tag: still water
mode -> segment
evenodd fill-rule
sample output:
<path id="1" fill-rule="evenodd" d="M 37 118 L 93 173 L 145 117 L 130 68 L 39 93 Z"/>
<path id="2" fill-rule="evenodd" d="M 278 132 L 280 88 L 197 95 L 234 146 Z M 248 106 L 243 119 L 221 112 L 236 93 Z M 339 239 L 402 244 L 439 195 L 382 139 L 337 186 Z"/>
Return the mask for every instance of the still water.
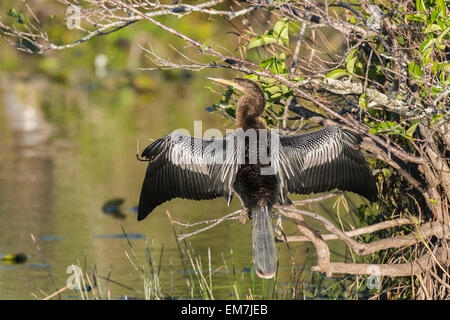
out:
<path id="1" fill-rule="evenodd" d="M 0 299 L 28 299 L 43 298 L 64 287 L 69 276 L 66 269 L 73 264 L 84 265 L 89 272 L 95 266 L 99 275 L 116 281 L 108 285 L 112 300 L 125 297 L 144 298 L 144 281 L 124 253 L 130 251 L 129 243 L 122 236 L 122 227 L 130 236 L 130 241 L 138 257 L 145 261 L 145 237 L 152 246 L 158 259 L 163 245 L 160 276 L 162 290 L 168 296 L 189 298 L 184 275 L 192 271 L 189 266 L 183 267 L 166 211 L 177 221 L 190 223 L 220 217 L 240 208 L 236 198 L 228 208 L 223 199 L 199 202 L 177 199 L 160 206 L 145 221 L 137 222 L 135 211 L 147 163 L 136 161 L 137 141 L 142 149 L 151 141 L 178 128 L 185 128 L 193 132 L 193 121 L 202 120 L 204 129 L 217 128 L 224 131 L 233 124 L 204 110 L 220 97 L 205 89 L 204 75 L 196 73 L 195 77 L 185 77 L 182 86 L 180 81 L 167 82 L 142 94 L 127 84 L 116 86 L 105 81 L 87 85 L 63 86 L 43 78 L 2 79 L 0 94 L 0 255 L 23 253 L 29 258 L 21 264 L 0 262 Z M 187 239 L 200 258 L 206 274 L 209 267 L 208 248 L 211 254 L 212 279 L 214 297 L 225 299 L 236 298 L 236 291 L 226 271 L 234 266 L 239 281 L 241 299 L 248 295 L 251 284 L 251 224 L 243 225 L 233 220 Z M 292 261 L 285 245 L 277 244 L 279 251 L 279 266 L 278 287 L 280 291 L 290 280 Z M 297 268 L 304 268 L 307 245 L 295 242 L 291 247 Z M 339 224 L 336 215 L 326 213 L 335 211 L 332 200 L 309 208 L 330 217 Z M 123 199 L 119 215 L 107 214 L 101 208 L 111 199 Z M 345 251 L 339 242 L 330 242 L 334 260 L 344 260 Z M 257 297 L 270 282 L 256 279 L 254 292 Z M 68 288 L 60 294 L 62 298 L 78 298 L 80 293 Z M 306 267 L 315 263 L 314 250 L 310 248 Z M 295 228 L 285 220 L 283 224 L 288 235 L 295 233 Z M 343 216 L 343 220 L 358 225 L 351 216 Z"/>

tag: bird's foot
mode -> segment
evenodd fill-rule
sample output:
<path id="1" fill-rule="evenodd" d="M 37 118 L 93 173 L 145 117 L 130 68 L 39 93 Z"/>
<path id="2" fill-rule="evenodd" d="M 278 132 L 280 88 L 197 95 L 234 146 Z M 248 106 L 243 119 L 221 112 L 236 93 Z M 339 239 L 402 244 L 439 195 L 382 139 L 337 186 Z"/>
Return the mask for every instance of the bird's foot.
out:
<path id="1" fill-rule="evenodd" d="M 238 221 L 244 224 L 250 219 L 249 213 L 249 209 L 244 207 L 241 211 L 240 215 L 239 213 Z"/>
<path id="2" fill-rule="evenodd" d="M 295 209 L 295 206 L 292 201 L 288 198 L 286 198 L 284 202 L 281 203 L 281 200 L 280 203 L 281 205 L 285 207 L 294 207 Z"/>
<path id="3" fill-rule="evenodd" d="M 277 233 L 278 238 L 283 239 L 284 237 L 284 230 L 282 224 L 281 215 L 279 214 L 278 213 L 276 223 L 274 228 L 275 230 L 276 235 Z"/>

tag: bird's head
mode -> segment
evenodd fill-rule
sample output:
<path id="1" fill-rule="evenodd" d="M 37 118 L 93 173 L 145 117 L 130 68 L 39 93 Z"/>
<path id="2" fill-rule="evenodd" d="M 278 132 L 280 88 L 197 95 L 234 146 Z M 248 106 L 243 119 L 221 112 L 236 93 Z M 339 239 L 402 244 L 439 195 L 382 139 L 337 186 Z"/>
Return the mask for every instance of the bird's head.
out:
<path id="1" fill-rule="evenodd" d="M 236 120 L 238 128 L 244 128 L 244 131 L 251 127 L 254 128 L 265 128 L 264 121 L 260 118 L 264 111 L 266 102 L 263 91 L 258 84 L 248 79 L 240 78 L 236 78 L 228 80 L 216 78 L 208 78 L 211 80 L 223 84 L 231 86 L 245 94 L 239 99 L 239 101 L 236 110 Z"/>
<path id="2" fill-rule="evenodd" d="M 231 86 L 236 89 L 247 95 L 253 96 L 257 98 L 262 97 L 260 96 L 264 97 L 264 94 L 260 86 L 253 81 L 248 79 L 242 78 L 225 79 L 215 78 L 207 78 L 210 80 L 223 84 Z"/>

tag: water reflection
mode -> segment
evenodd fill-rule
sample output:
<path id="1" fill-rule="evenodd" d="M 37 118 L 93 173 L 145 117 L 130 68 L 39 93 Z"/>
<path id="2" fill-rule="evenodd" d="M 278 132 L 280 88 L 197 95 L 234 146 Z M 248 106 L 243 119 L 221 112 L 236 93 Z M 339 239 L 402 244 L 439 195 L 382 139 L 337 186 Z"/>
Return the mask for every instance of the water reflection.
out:
<path id="1" fill-rule="evenodd" d="M 2 249 L 11 252 L 23 251 L 30 254 L 30 233 L 45 233 L 51 221 L 51 210 L 53 203 L 52 192 L 54 180 L 53 175 L 53 161 L 45 146 L 51 134 L 52 128 L 45 120 L 40 104 L 40 98 L 41 92 L 45 91 L 45 83 L 41 81 L 21 81 L 9 78 L 10 82 L 2 81 L 2 100 L 0 104 L 4 106 L 2 116 L 2 133 L 8 133 L 1 135 L 1 151 L 0 180 L 2 184 L 0 191 L 0 211 L 2 242 Z M 14 289 L 16 281 L 20 281 L 21 275 L 14 271 L 26 268 L 22 266 L 10 271 L 5 275 L 9 282 L 2 286 L 2 293 L 10 291 L 11 296 L 7 294 L 6 297 L 18 297 L 22 296 Z"/>
<path id="2" fill-rule="evenodd" d="M 107 201 L 102 207 L 102 211 L 106 214 L 111 216 L 117 219 L 122 219 L 126 218 L 126 215 L 122 213 L 121 205 L 124 203 L 125 199 L 121 198 L 117 198 L 119 199 L 112 199 Z"/>
<path id="3" fill-rule="evenodd" d="M 51 127 L 45 119 L 41 107 L 40 95 L 46 90 L 47 83 L 43 80 L 27 80 L 23 81 L 11 79 L 9 81 L 3 80 L 1 84 L 2 85 L 3 97 L 4 115 L 9 128 L 13 134 L 13 145 L 17 147 L 22 147 L 22 155 L 26 156 L 33 152 L 32 147 L 40 145 L 46 142 L 51 133 Z"/>

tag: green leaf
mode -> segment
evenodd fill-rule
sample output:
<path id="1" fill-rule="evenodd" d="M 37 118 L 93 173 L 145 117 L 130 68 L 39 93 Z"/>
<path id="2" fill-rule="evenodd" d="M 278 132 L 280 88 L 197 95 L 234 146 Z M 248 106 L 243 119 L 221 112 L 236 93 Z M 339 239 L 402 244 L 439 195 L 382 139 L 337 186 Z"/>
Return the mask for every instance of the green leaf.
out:
<path id="1" fill-rule="evenodd" d="M 438 74 L 436 73 L 438 72 L 440 68 L 438 67 L 440 67 L 437 61 L 434 61 L 432 65 L 431 66 L 431 70 L 434 74 Z"/>
<path id="2" fill-rule="evenodd" d="M 12 16 L 10 17 L 17 18 L 19 16 L 17 12 L 14 8 L 12 8 L 8 10 L 7 15 Z"/>
<path id="3" fill-rule="evenodd" d="M 362 109 L 366 109 L 367 107 L 367 95 L 366 93 L 362 93 L 359 98 L 359 105 Z"/>
<path id="4" fill-rule="evenodd" d="M 262 36 L 258 36 L 251 40 L 248 46 L 248 49 L 250 49 L 266 45 L 276 43 L 278 42 L 277 39 L 270 35 L 260 35 Z"/>
<path id="5" fill-rule="evenodd" d="M 273 73 L 278 74 L 282 74 L 288 72 L 288 70 L 285 62 L 286 58 L 285 54 L 283 52 L 278 58 L 276 55 L 270 58 L 265 60 L 260 63 L 260 66 L 266 69 L 268 69 Z"/>
<path id="6" fill-rule="evenodd" d="M 445 116 L 442 114 L 436 114 L 434 115 L 433 116 L 431 122 L 430 120 L 430 125 L 433 126 L 434 126 L 434 124 L 442 118 Z"/>
<path id="7" fill-rule="evenodd" d="M 439 16 L 436 20 L 436 24 L 438 24 L 440 26 L 441 30 L 445 30 L 448 26 L 450 23 L 450 21 L 449 20 L 443 21 L 445 20 L 440 17 Z"/>
<path id="8" fill-rule="evenodd" d="M 436 10 L 433 10 L 430 16 L 430 23 L 434 23 L 436 20 L 436 19 L 440 13 L 439 9 L 434 9 Z"/>
<path id="9" fill-rule="evenodd" d="M 402 126 L 395 122 L 391 122 L 387 121 L 387 122 L 378 123 L 369 130 L 370 133 L 375 134 L 398 134 L 403 135 L 405 134 L 405 130 Z"/>
<path id="10" fill-rule="evenodd" d="M 425 28 L 423 32 L 426 33 L 430 33 L 438 31 L 442 31 L 441 27 L 437 24 L 431 24 L 429 25 Z"/>
<path id="11" fill-rule="evenodd" d="M 204 42 L 200 47 L 201 52 L 204 53 L 205 50 L 207 46 L 207 42 Z"/>
<path id="12" fill-rule="evenodd" d="M 22 15 L 23 14 L 18 13 L 14 8 L 12 8 L 8 10 L 7 15 L 11 16 L 12 17 L 18 19 L 15 21 L 22 24 L 24 23 L 24 19 Z"/>
<path id="13" fill-rule="evenodd" d="M 346 59 L 345 63 L 346 69 L 348 72 L 349 74 L 354 73 L 355 64 L 357 60 L 357 56 L 355 54 L 356 50 L 354 50 Z"/>
<path id="14" fill-rule="evenodd" d="M 446 86 L 450 85 L 450 76 L 449 74 L 446 78 L 446 73 L 445 71 L 441 71 L 440 76 L 439 74 L 440 83 L 444 85 L 445 86 Z"/>
<path id="15" fill-rule="evenodd" d="M 442 15 L 442 17 L 446 18 L 447 16 L 446 9 L 446 5 L 444 0 L 436 0 L 437 9 L 439 10 L 440 15 Z"/>
<path id="16" fill-rule="evenodd" d="M 417 13 L 415 14 L 407 14 L 406 17 L 409 20 L 424 22 L 428 21 L 427 20 L 427 16 L 425 14 Z"/>
<path id="17" fill-rule="evenodd" d="M 411 125 L 409 129 L 407 130 L 406 131 L 406 135 L 410 137 L 412 137 L 420 121 L 418 119 L 414 119 L 416 120 L 413 120 Z"/>
<path id="18" fill-rule="evenodd" d="M 440 35 L 437 39 L 436 42 L 438 45 L 439 46 L 440 46 L 442 42 L 443 44 L 443 40 L 446 35 L 449 34 L 450 30 L 450 26 L 446 28 Z M 444 47 L 445 49 L 445 46 Z"/>
<path id="19" fill-rule="evenodd" d="M 229 115 L 234 118 L 236 117 L 236 110 L 234 108 L 230 107 L 226 107 L 225 110 L 225 112 Z"/>
<path id="20" fill-rule="evenodd" d="M 413 61 L 408 65 L 408 70 L 410 74 L 413 79 L 421 81 L 423 76 L 422 70 L 420 65 Z"/>
<path id="21" fill-rule="evenodd" d="M 423 65 L 427 65 L 431 62 L 431 58 L 432 48 L 428 48 L 423 54 Z"/>
<path id="22" fill-rule="evenodd" d="M 283 18 L 276 22 L 276 23 L 273 29 L 273 35 L 279 40 L 280 44 L 284 44 L 288 46 L 289 44 L 289 35 L 288 37 L 289 29 L 289 21 L 287 18 Z"/>
<path id="23" fill-rule="evenodd" d="M 432 89 L 431 92 L 433 94 L 438 94 L 442 92 L 442 88 L 437 86 L 434 86 L 430 89 Z"/>
<path id="24" fill-rule="evenodd" d="M 443 69 L 444 71 L 450 73 L 450 63 L 445 62 L 447 63 L 442 63 Z"/>
<path id="25" fill-rule="evenodd" d="M 419 52 L 422 53 L 427 49 L 433 45 L 436 41 L 437 40 L 433 38 L 433 35 L 430 35 L 426 40 L 422 42 L 421 46 L 419 48 Z"/>
<path id="26" fill-rule="evenodd" d="M 330 72 L 326 75 L 325 79 L 329 78 L 330 79 L 337 79 L 344 76 L 348 75 L 349 74 L 345 71 L 347 70 L 340 69 L 336 69 Z"/>
<path id="27" fill-rule="evenodd" d="M 423 0 L 416 0 L 416 10 L 424 13 L 427 13 L 427 11 Z"/>
<path id="28" fill-rule="evenodd" d="M 272 95 L 278 92 L 281 92 L 281 90 L 278 86 L 274 85 L 275 86 L 270 86 L 266 87 L 264 91 L 266 92 L 270 95 Z"/>
<path id="29" fill-rule="evenodd" d="M 275 57 L 273 57 L 268 59 L 267 59 L 261 62 L 260 65 L 262 67 L 266 69 L 270 69 L 273 64 L 275 63 L 274 61 Z"/>
<path id="30" fill-rule="evenodd" d="M 284 27 L 288 22 L 288 20 L 287 18 L 283 18 L 279 20 L 275 23 L 273 30 L 273 32 L 275 36 L 279 36 L 279 35 Z"/>
<path id="31" fill-rule="evenodd" d="M 384 168 L 382 169 L 383 175 L 387 178 L 388 178 L 392 175 L 393 171 L 393 168 Z"/>

